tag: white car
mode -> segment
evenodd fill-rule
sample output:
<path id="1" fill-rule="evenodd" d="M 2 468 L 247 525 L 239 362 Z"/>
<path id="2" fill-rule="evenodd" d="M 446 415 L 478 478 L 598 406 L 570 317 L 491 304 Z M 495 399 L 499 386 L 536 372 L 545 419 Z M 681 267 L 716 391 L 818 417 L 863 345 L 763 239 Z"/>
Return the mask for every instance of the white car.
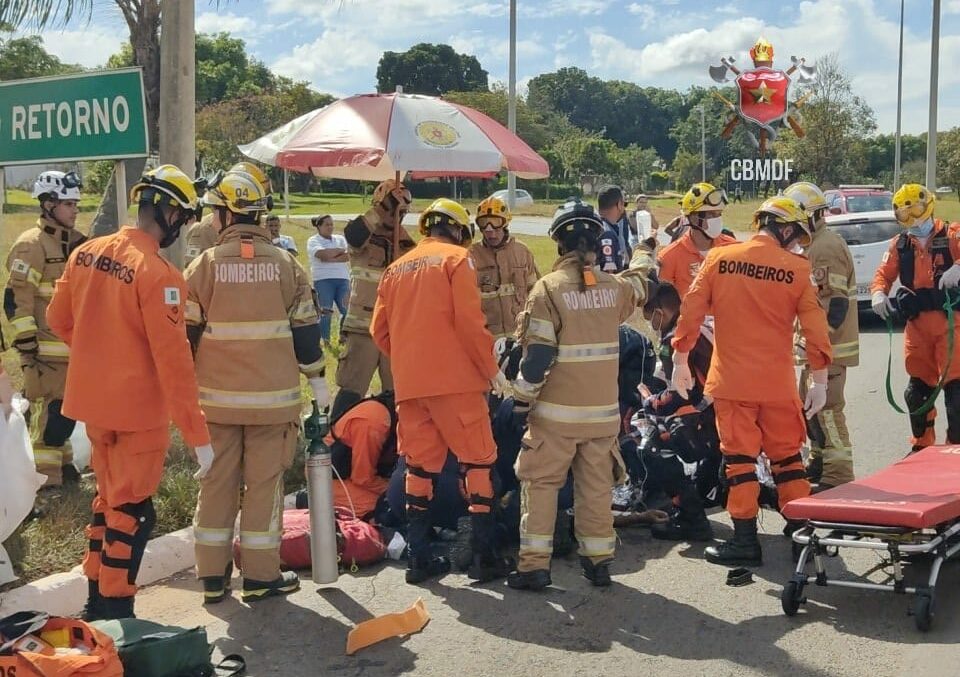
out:
<path id="1" fill-rule="evenodd" d="M 527 190 L 515 189 L 515 207 L 530 206 L 534 205 L 534 200 Z M 491 197 L 498 198 L 506 204 L 508 203 L 508 190 L 500 190 L 493 193 Z"/>
<path id="2" fill-rule="evenodd" d="M 890 241 L 904 231 L 896 220 L 892 211 L 875 211 L 826 216 L 827 226 L 836 232 L 846 241 L 853 257 L 856 277 L 858 306 L 862 309 L 869 307 L 871 294 L 869 288 L 874 275 L 889 247 Z M 897 280 L 890 292 L 891 297 L 900 285 Z"/>

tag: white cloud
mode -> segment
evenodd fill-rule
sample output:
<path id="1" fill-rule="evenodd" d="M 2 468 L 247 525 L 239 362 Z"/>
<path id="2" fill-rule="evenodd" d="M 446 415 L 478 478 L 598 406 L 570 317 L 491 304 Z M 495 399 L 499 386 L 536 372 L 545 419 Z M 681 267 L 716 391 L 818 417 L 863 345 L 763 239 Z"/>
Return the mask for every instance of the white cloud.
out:
<path id="1" fill-rule="evenodd" d="M 383 50 L 363 33 L 352 30 L 326 30 L 313 42 L 294 46 L 291 50 L 274 61 L 269 67 L 277 73 L 298 80 L 310 81 L 320 91 L 333 93 L 344 91 L 338 88 L 350 88 L 350 83 L 357 80 L 357 74 L 361 71 L 371 77 Z M 343 77 L 348 74 L 354 77 Z M 346 92 L 350 94 L 359 92 Z"/>
<path id="2" fill-rule="evenodd" d="M 562 16 L 577 16 L 600 15 L 606 12 L 609 7 L 613 4 L 612 0 L 549 0 L 540 4 L 518 5 L 518 13 L 522 16 L 533 18 L 544 18 Z"/>
<path id="3" fill-rule="evenodd" d="M 948 15 L 953 14 L 960 14 L 960 0 L 947 0 L 947 2 L 943 4 L 942 9 L 943 13 Z"/>
<path id="4" fill-rule="evenodd" d="M 257 30 L 257 24 L 252 18 L 231 13 L 205 12 L 196 16 L 195 21 L 195 31 L 213 34 L 221 32 L 227 32 L 237 36 L 254 36 Z"/>
<path id="5" fill-rule="evenodd" d="M 627 8 L 629 13 L 638 16 L 641 22 L 641 28 L 645 29 L 650 27 L 654 22 L 658 15 L 658 11 L 651 3 L 631 3 Z"/>
<path id="6" fill-rule="evenodd" d="M 129 41 L 129 35 L 125 28 L 112 29 L 99 26 L 90 26 L 82 30 L 49 30 L 40 34 L 43 39 L 45 49 L 65 63 L 76 63 L 89 68 L 105 65 L 110 56 L 119 52 L 123 44 Z"/>

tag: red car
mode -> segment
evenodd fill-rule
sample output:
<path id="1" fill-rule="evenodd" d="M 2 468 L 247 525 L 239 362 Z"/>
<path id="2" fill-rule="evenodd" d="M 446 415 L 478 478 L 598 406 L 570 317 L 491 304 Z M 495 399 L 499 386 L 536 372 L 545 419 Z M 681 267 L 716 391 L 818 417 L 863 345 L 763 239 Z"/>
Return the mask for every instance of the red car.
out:
<path id="1" fill-rule="evenodd" d="M 881 185 L 840 185 L 839 189 L 825 191 L 825 197 L 831 214 L 841 214 L 892 210 L 892 193 Z"/>

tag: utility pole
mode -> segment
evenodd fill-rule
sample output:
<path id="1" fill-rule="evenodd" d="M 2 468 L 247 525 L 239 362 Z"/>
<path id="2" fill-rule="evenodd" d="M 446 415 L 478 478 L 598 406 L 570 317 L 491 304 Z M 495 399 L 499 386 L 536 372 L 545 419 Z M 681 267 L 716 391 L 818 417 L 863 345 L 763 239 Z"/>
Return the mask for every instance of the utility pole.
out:
<path id="1" fill-rule="evenodd" d="M 929 100 L 929 116 L 926 165 L 926 185 L 928 190 L 936 191 L 937 131 L 939 50 L 940 28 L 940 18 L 941 0 L 933 0 L 933 9 L 931 43 L 930 89 Z"/>
<path id="2" fill-rule="evenodd" d="M 159 155 L 161 164 L 174 164 L 191 177 L 195 175 L 195 42 L 194 3 L 180 0 L 161 0 L 161 65 L 159 139 Z M 173 263 L 182 269 L 185 233 L 181 233 L 181 237 L 165 251 L 165 256 Z"/>
<path id="3" fill-rule="evenodd" d="M 516 34 L 517 12 L 517 0 L 510 0 L 509 52 L 508 101 L 508 128 L 511 132 L 516 133 Z M 511 170 L 508 174 L 508 206 L 512 212 L 515 206 L 516 188 L 516 176 Z"/>
<path id="4" fill-rule="evenodd" d="M 901 130 L 902 108 L 902 86 L 903 64 L 903 46 L 904 24 L 904 0 L 901 0 L 900 15 L 900 25 L 899 48 L 897 100 L 897 110 L 895 144 L 894 175 L 892 190 L 897 191 L 900 185 L 901 157 Z"/>

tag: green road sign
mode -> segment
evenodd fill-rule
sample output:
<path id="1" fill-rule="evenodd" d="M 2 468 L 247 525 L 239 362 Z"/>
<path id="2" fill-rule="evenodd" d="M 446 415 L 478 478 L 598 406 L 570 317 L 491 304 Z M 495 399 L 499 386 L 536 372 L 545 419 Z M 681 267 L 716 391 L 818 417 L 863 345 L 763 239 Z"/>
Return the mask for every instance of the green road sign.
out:
<path id="1" fill-rule="evenodd" d="M 140 157 L 148 155 L 145 102 L 140 68 L 133 68 L 42 78 L 0 82 L 0 165 L 34 164 L 50 162 Z"/>

